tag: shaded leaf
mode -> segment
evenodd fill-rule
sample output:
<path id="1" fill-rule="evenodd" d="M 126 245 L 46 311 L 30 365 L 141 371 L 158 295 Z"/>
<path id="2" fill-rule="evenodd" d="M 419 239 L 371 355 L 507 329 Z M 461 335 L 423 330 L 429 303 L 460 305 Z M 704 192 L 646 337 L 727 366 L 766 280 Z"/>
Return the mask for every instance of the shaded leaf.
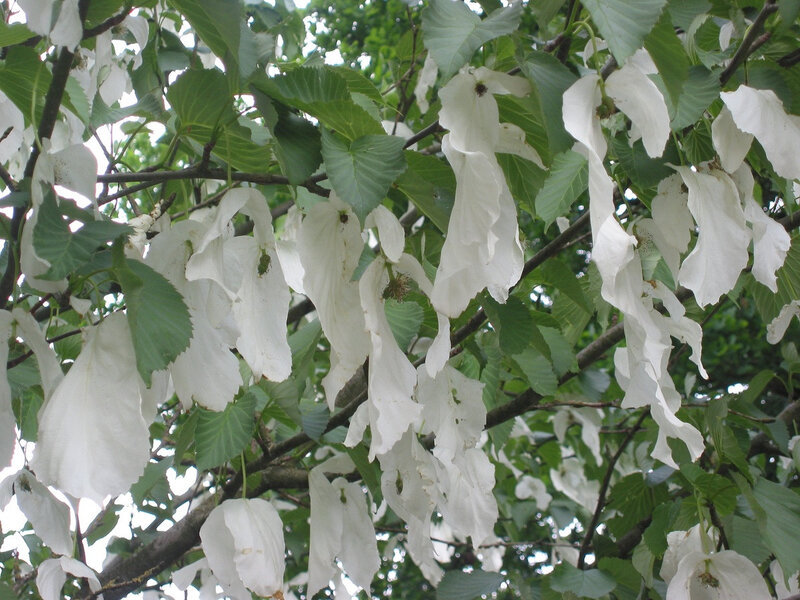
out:
<path id="1" fill-rule="evenodd" d="M 254 428 L 253 416 L 255 407 L 255 397 L 245 395 L 237 401 L 231 403 L 221 413 L 198 408 L 200 414 L 195 431 L 195 448 L 197 460 L 197 469 L 202 470 L 209 469 L 220 465 L 242 452 L 250 441 Z"/>
<path id="2" fill-rule="evenodd" d="M 447 79 L 469 61 L 475 51 L 487 42 L 497 37 L 511 33 L 517 29 L 522 12 L 522 5 L 518 3 L 493 11 L 484 21 L 464 3 L 447 0 L 432 0 L 423 13 L 422 24 L 424 35 L 424 43 L 439 67 L 442 78 Z"/>
<path id="3" fill-rule="evenodd" d="M 188 309 L 181 295 L 165 277 L 147 265 L 137 260 L 126 259 L 115 265 L 115 274 L 125 296 L 128 320 L 137 361 L 137 368 L 142 379 L 150 386 L 152 372 L 164 369 L 187 348 L 192 337 L 192 325 Z"/>
<path id="4" fill-rule="evenodd" d="M 586 0 L 582 3 L 591 14 L 593 20 L 602 36 L 608 44 L 610 50 L 619 64 L 623 64 L 624 60 L 630 56 L 641 47 L 645 38 L 658 20 L 667 0 L 638 0 L 632 3 L 625 0 Z"/>
<path id="5" fill-rule="evenodd" d="M 436 596 L 437 600 L 471 600 L 486 594 L 490 594 L 496 590 L 504 580 L 504 576 L 498 573 L 476 570 L 469 573 L 458 571 L 450 571 L 446 573 L 437 587 Z"/>
<path id="6" fill-rule="evenodd" d="M 367 216 L 384 198 L 390 185 L 406 168 L 406 164 L 403 149 L 404 142 L 400 137 L 384 135 L 367 135 L 350 143 L 324 130 L 322 136 L 322 154 L 331 183 L 338 196 L 352 206 L 359 220 L 363 225 Z"/>

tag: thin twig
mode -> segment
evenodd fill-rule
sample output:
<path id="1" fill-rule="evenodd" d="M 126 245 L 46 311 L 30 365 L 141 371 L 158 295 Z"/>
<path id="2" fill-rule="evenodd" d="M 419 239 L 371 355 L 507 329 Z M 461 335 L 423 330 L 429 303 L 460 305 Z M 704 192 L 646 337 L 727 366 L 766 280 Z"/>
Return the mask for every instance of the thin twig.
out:
<path id="1" fill-rule="evenodd" d="M 611 459 L 606 470 L 603 481 L 600 488 L 598 499 L 594 513 L 588 526 L 581 545 L 577 565 L 578 569 L 583 569 L 585 565 L 585 559 L 601 514 L 605 504 L 605 499 L 608 492 L 616 463 L 641 427 L 645 419 L 649 414 L 649 409 L 643 411 L 630 431 L 622 442 L 614 455 Z"/>

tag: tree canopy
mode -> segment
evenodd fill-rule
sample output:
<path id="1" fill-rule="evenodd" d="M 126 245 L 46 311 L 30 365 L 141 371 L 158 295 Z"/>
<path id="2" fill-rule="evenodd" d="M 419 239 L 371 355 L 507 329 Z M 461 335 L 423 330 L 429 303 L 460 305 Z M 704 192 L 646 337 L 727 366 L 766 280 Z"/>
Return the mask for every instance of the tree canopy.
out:
<path id="1" fill-rule="evenodd" d="M 2 532 L 0 598 L 296 598 L 586 598 L 615 600 L 800 598 L 800 403 L 794 396 L 800 304 L 800 0 L 346 0 L 342 2 L 273 0 L 1 0 L 0 7 L 0 440 Z"/>

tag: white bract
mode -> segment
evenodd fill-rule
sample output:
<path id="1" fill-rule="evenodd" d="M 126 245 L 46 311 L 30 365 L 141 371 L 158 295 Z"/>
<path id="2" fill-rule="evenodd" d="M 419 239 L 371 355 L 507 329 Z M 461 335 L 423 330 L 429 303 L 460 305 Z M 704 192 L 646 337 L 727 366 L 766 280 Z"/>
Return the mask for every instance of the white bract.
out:
<path id="1" fill-rule="evenodd" d="M 19 472 L 8 477 L 0 483 L 0 509 L 4 508 L 10 500 L 12 494 L 16 497 L 17 503 L 20 509 L 34 528 L 37 536 L 57 554 L 72 555 L 74 545 L 70 531 L 70 510 L 68 506 L 56 498 L 49 489 L 37 480 L 34 474 L 24 469 Z"/>
<path id="2" fill-rule="evenodd" d="M 40 480 L 78 498 L 89 498 L 100 504 L 107 495 L 116 495 L 127 491 L 143 472 L 150 456 L 148 424 L 143 417 L 139 375 L 126 317 L 120 312 L 107 317 L 99 325 L 88 329 L 86 344 L 68 373 L 58 385 L 39 413 L 39 438 L 31 465 Z"/>
<path id="3" fill-rule="evenodd" d="M 359 293 L 359 283 L 351 279 L 364 246 L 357 217 L 345 203 L 332 195 L 328 202 L 320 202 L 312 206 L 297 232 L 297 251 L 304 271 L 303 286 L 308 297 L 315 305 L 322 329 L 331 346 L 331 369 L 322 382 L 329 408 L 333 409 L 337 394 L 367 358 L 369 343 Z"/>
<path id="4" fill-rule="evenodd" d="M 51 558 L 44 561 L 39 565 L 36 580 L 36 585 L 43 600 L 58 600 L 62 598 L 61 590 L 66 580 L 67 574 L 80 578 L 84 578 L 88 580 L 89 587 L 92 592 L 97 592 L 102 587 L 94 571 L 83 563 L 70 557 L 63 556 L 58 558 Z"/>
<path id="5" fill-rule="evenodd" d="M 256 498 L 227 500 L 213 509 L 200 530 L 202 547 L 212 571 L 227 594 L 238 600 L 249 600 L 251 591 L 261 596 L 271 596 L 283 588 L 284 557 L 285 549 L 282 522 L 275 508 L 265 500 Z"/>
<path id="6" fill-rule="evenodd" d="M 800 135 L 800 117 L 786 113 L 781 101 L 772 90 L 761 90 L 742 85 L 733 92 L 722 92 L 720 96 L 730 112 L 737 128 L 743 132 L 753 135 L 763 147 L 768 159 L 778 175 L 790 179 L 800 178 L 800 154 L 796 150 L 796 141 Z"/>
<path id="7" fill-rule="evenodd" d="M 431 294 L 431 302 L 436 310 L 452 318 L 457 317 L 477 293 L 486 288 L 496 301 L 505 302 L 509 288 L 519 280 L 524 263 L 517 222 L 516 207 L 500 167 L 494 155 L 500 141 L 501 128 L 495 94 L 525 95 L 530 89 L 528 82 L 521 78 L 494 72 L 482 67 L 477 69 L 464 68 L 439 93 L 442 103 L 439 119 L 441 125 L 450 131 L 443 138 L 442 149 L 453 169 L 456 179 L 456 194 L 438 269 Z"/>
<path id="8" fill-rule="evenodd" d="M 339 571 L 336 566 L 338 559 L 347 575 L 353 582 L 368 591 L 372 580 L 380 565 L 375 532 L 363 490 L 358 483 L 349 483 L 341 476 L 329 482 L 325 472 L 350 472 L 356 467 L 345 454 L 329 460 L 309 472 L 309 485 L 311 505 L 310 527 L 311 533 L 309 561 L 309 581 L 306 593 L 310 597 L 325 586 Z"/>

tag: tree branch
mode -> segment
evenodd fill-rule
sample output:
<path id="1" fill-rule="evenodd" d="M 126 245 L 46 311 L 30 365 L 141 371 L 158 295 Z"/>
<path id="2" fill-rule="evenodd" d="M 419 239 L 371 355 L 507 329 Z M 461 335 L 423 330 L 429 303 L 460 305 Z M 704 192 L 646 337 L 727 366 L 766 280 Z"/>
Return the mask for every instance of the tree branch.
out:
<path id="1" fill-rule="evenodd" d="M 767 0 L 753 23 L 745 35 L 740 45 L 728 65 L 720 76 L 720 82 L 724 85 L 732 76 L 736 71 L 757 48 L 767 40 L 762 40 L 760 45 L 755 43 L 762 31 L 766 20 L 771 14 L 778 10 L 778 7 L 774 0 Z"/>

